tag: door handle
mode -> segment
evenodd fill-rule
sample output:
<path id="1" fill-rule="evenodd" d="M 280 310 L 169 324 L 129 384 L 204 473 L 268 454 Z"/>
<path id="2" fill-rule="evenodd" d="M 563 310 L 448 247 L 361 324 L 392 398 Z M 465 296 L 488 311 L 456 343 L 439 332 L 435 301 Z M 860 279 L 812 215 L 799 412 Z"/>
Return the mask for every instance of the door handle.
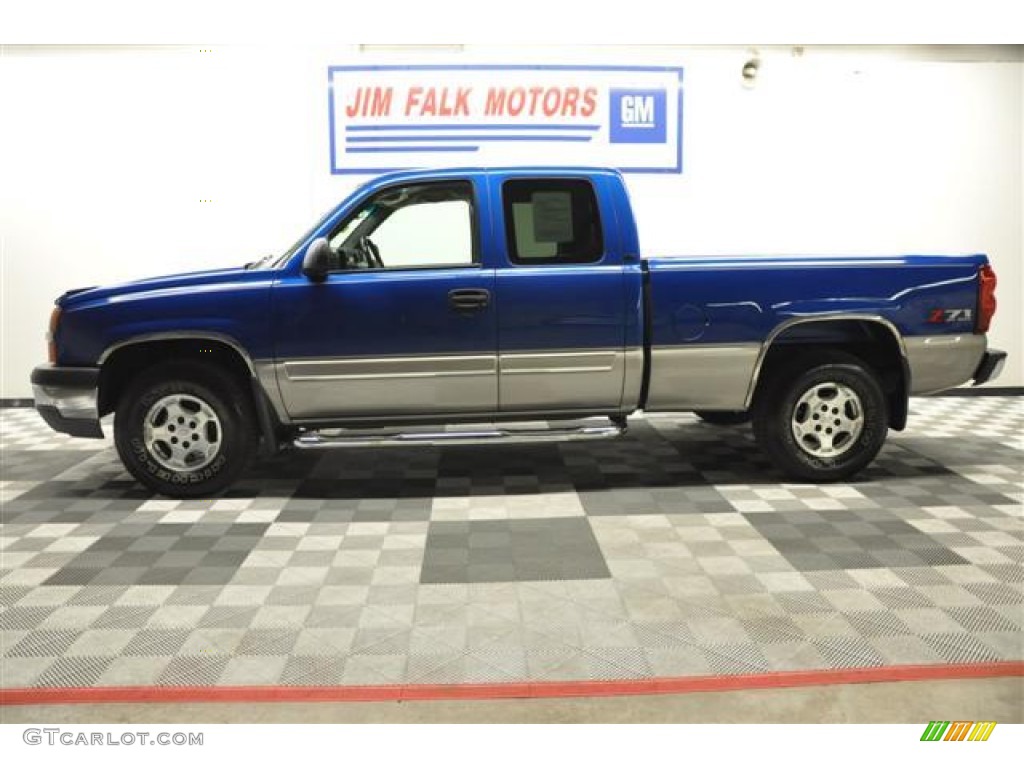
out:
<path id="1" fill-rule="evenodd" d="M 448 292 L 448 302 L 450 307 L 455 310 L 460 312 L 464 312 L 480 310 L 486 308 L 489 304 L 491 296 L 490 291 L 483 289 L 455 289 Z"/>

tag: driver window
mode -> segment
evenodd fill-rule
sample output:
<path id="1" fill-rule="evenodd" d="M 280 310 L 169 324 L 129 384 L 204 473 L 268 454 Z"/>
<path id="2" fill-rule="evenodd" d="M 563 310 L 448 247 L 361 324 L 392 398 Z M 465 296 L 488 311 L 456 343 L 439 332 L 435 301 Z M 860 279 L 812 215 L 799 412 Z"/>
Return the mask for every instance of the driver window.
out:
<path id="1" fill-rule="evenodd" d="M 329 238 L 335 261 L 334 269 L 412 268 L 438 266 L 465 266 L 474 264 L 472 196 L 472 185 L 467 182 L 443 182 L 402 186 L 388 189 L 374 196 Z"/>

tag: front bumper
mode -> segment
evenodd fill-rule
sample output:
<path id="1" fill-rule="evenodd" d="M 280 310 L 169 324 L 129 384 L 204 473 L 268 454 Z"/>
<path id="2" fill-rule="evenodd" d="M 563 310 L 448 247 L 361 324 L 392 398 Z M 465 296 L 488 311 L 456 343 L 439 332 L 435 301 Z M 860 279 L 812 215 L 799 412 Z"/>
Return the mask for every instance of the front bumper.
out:
<path id="1" fill-rule="evenodd" d="M 1006 351 L 996 350 L 989 350 L 983 355 L 982 359 L 972 377 L 974 386 L 983 384 L 998 377 L 1003 369 L 1007 355 Z"/>
<path id="2" fill-rule="evenodd" d="M 31 378 L 36 409 L 49 426 L 56 431 L 76 437 L 103 438 L 98 411 L 98 390 L 99 368 L 76 368 L 45 365 L 37 367 L 32 371 Z"/>

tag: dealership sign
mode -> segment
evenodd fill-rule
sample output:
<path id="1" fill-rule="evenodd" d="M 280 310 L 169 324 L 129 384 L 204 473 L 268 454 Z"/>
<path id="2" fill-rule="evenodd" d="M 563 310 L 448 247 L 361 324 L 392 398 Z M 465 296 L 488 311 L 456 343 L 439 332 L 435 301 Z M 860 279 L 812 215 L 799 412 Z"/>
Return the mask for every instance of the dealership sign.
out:
<path id="1" fill-rule="evenodd" d="M 543 164 L 609 166 L 636 173 L 680 173 L 682 169 L 682 69 L 665 67 L 486 65 L 335 66 L 328 69 L 331 173 L 370 173 L 413 167 L 467 165 L 482 166 Z"/>

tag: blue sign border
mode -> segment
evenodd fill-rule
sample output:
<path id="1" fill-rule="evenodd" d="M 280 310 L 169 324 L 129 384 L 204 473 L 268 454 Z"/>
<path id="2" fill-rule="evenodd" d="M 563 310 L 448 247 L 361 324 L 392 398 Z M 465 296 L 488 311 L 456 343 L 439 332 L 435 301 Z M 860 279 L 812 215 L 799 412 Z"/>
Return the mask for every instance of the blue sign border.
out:
<path id="1" fill-rule="evenodd" d="M 362 175 L 382 173 L 406 169 L 401 167 L 383 168 L 338 168 L 337 163 L 337 150 L 335 138 L 336 121 L 334 112 L 333 81 L 335 72 L 374 71 L 587 71 L 610 72 L 675 72 L 679 80 L 676 140 L 676 163 L 674 167 L 658 168 L 617 168 L 621 173 L 672 173 L 681 174 L 683 169 L 682 158 L 683 80 L 684 67 L 661 66 L 597 65 L 537 65 L 525 64 L 503 65 L 493 64 L 382 65 L 341 65 L 328 67 L 328 100 L 330 159 L 330 171 L 332 175 Z"/>

